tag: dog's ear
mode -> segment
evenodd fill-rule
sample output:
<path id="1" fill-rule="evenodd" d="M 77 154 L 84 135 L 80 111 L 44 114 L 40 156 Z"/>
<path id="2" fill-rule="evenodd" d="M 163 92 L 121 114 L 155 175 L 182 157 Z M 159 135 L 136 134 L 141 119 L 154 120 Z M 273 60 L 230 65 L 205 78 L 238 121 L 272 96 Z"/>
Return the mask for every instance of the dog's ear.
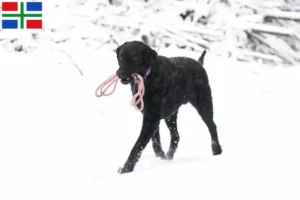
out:
<path id="1" fill-rule="evenodd" d="M 157 52 L 148 46 L 146 45 L 142 45 L 144 46 L 142 50 L 142 52 L 143 60 L 144 64 L 151 64 L 151 63 L 157 56 Z"/>

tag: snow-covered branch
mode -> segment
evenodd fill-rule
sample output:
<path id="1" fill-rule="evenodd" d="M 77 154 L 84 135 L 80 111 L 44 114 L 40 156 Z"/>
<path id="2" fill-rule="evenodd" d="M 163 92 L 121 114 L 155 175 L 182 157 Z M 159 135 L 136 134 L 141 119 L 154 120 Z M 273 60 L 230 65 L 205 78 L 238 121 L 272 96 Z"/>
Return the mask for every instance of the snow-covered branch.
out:
<path id="1" fill-rule="evenodd" d="M 218 55 L 230 55 L 237 58 L 245 57 L 249 60 L 254 61 L 258 59 L 266 62 L 294 64 L 300 62 L 299 54 L 300 50 L 300 7 L 296 0 L 283 1 L 279 0 L 266 1 L 250 0 L 245 1 L 241 0 L 183 0 L 177 1 L 171 0 L 157 1 L 151 0 L 147 1 L 133 0 L 93 1 L 72 2 L 56 4 L 51 12 L 55 12 L 57 17 L 48 21 L 43 31 L 34 32 L 35 38 L 30 34 L 17 35 L 20 32 L 1 32 L 0 47 L 15 51 L 31 52 L 43 45 L 58 46 L 63 49 L 66 44 L 84 46 L 90 50 L 97 50 L 104 47 L 114 50 L 119 45 L 128 40 L 140 40 L 158 49 L 171 44 L 192 50 L 202 52 L 204 48 Z"/>

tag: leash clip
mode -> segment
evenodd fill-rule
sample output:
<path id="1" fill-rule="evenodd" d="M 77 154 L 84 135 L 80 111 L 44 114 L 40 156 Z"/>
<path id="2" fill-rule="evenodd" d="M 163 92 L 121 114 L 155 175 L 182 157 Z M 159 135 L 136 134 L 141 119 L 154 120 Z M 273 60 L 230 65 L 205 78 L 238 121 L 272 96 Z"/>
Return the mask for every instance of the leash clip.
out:
<path id="1" fill-rule="evenodd" d="M 139 74 L 135 73 L 133 75 L 132 73 L 133 80 L 134 78 L 134 83 L 137 84 L 138 82 L 138 75 Z"/>

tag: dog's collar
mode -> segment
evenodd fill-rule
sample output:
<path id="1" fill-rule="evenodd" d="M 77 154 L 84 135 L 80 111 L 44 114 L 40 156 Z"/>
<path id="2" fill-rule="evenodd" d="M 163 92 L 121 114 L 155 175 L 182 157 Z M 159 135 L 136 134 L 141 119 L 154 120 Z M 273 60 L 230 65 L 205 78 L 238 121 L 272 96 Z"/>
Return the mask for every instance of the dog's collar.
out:
<path id="1" fill-rule="evenodd" d="M 150 75 L 152 66 L 150 66 L 146 72 L 144 76 L 144 80 L 145 79 Z"/>

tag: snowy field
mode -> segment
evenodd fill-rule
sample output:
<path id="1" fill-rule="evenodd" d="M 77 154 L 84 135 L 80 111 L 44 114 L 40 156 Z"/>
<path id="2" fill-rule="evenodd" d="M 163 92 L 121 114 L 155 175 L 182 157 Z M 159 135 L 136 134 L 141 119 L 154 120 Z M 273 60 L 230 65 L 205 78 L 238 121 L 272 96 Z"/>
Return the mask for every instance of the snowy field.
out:
<path id="1" fill-rule="evenodd" d="M 45 2 L 44 31 L 22 31 L 0 30 L 0 200 L 117 200 L 121 199 L 140 200 L 169 200 L 173 199 L 198 200 L 267 200 L 271 199 L 288 200 L 300 200 L 300 169 L 300 130 L 299 126 L 300 112 L 300 101 L 300 66 L 273 66 L 250 62 L 246 63 L 227 58 L 225 53 L 221 57 L 216 50 L 229 49 L 235 45 L 229 40 L 222 41 L 206 54 L 204 66 L 208 73 L 213 95 L 214 112 L 220 143 L 223 149 L 223 154 L 219 156 L 212 156 L 209 132 L 197 112 L 189 105 L 181 106 L 178 117 L 178 127 L 181 138 L 174 160 L 168 162 L 155 157 L 151 143 L 147 146 L 135 168 L 134 172 L 121 175 L 117 173 L 119 167 L 123 166 L 140 132 L 143 117 L 130 105 L 131 92 L 129 87 L 119 83 L 114 94 L 108 97 L 97 98 L 94 93 L 99 84 L 115 72 L 118 67 L 114 50 L 117 46 L 115 38 L 120 44 L 127 40 L 140 39 L 127 30 L 115 35 L 100 25 L 99 13 L 104 16 L 119 13 L 123 8 L 113 7 L 106 9 L 104 1 L 92 0 L 65 1 L 54 0 Z M 167 56 L 186 56 L 197 59 L 200 53 L 179 49 L 173 45 L 156 49 L 159 54 Z M 160 127 L 163 148 L 166 152 L 170 141 L 170 134 L 163 120 Z M 161 18 L 163 22 L 174 20 L 173 10 L 154 16 L 149 9 L 143 16 L 153 16 L 148 20 Z M 229 16 L 223 19 L 225 27 L 234 24 Z M 138 12 L 140 8 L 130 1 L 131 13 Z M 65 50 L 82 71 L 81 75 L 70 58 L 60 50 Z M 142 26 L 141 34 L 148 32 L 151 26 Z M 224 12 L 216 18 L 216 22 L 228 14 Z M 24 51 L 17 52 L 21 45 Z"/>
<path id="2" fill-rule="evenodd" d="M 215 108 L 215 119 L 218 126 L 220 141 L 224 151 L 221 156 L 212 156 L 208 130 L 194 109 L 189 104 L 180 109 L 178 123 L 181 139 L 174 161 L 163 161 L 155 158 L 151 145 L 147 146 L 134 172 L 120 176 L 116 171 L 125 161 L 139 133 L 141 126 L 141 116 L 130 104 L 131 95 L 128 86 L 118 85 L 114 94 L 110 97 L 96 98 L 94 92 L 99 83 L 116 71 L 117 65 L 115 54 L 103 49 L 93 54 L 89 54 L 79 51 L 80 56 L 73 55 L 75 61 L 85 74 L 81 76 L 68 57 L 62 53 L 39 51 L 32 54 L 17 54 L 1 52 L 0 67 L 0 90 L 1 94 L 0 115 L 0 200 L 39 199 L 171 199 L 257 199 L 299 199 L 299 168 L 299 130 L 300 96 L 298 92 L 300 69 L 296 67 L 286 68 L 273 68 L 266 66 L 233 62 L 227 59 L 217 58 L 208 53 L 205 62 L 212 86 Z M 164 55 L 185 55 L 196 58 L 200 55 L 170 48 L 158 52 Z M 163 122 L 161 128 L 162 142 L 165 150 L 169 144 L 169 132 Z"/>

